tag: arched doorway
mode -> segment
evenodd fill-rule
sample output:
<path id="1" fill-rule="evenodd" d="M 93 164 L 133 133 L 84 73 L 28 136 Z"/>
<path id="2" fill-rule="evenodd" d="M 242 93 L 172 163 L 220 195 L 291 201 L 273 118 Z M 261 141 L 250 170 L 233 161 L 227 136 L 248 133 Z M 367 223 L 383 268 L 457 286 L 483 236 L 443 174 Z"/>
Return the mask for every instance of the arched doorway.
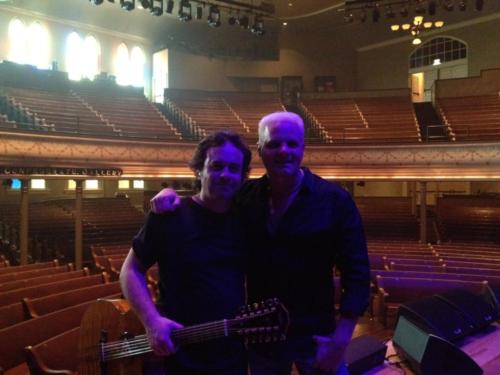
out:
<path id="1" fill-rule="evenodd" d="M 421 45 L 413 51 L 409 58 L 409 77 L 411 84 L 413 102 L 428 102 L 433 101 L 434 82 L 438 79 L 463 78 L 468 76 L 468 62 L 467 45 L 462 41 L 452 37 L 447 37 L 441 36 L 432 39 Z"/>

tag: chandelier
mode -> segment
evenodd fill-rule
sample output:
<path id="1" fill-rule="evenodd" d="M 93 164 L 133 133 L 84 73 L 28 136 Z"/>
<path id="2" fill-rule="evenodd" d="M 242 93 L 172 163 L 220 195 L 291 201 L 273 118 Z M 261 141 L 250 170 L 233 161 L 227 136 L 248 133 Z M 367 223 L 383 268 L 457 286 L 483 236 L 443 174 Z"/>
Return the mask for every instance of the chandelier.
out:
<path id="1" fill-rule="evenodd" d="M 390 25 L 390 29 L 395 32 L 401 31 L 405 32 L 407 31 L 413 36 L 412 45 L 418 45 L 422 43 L 420 36 L 422 31 L 431 29 L 435 28 L 438 29 L 444 27 L 444 21 L 439 20 L 437 21 L 424 21 L 424 17 L 419 15 L 420 16 L 415 16 L 412 23 L 394 24 Z"/>

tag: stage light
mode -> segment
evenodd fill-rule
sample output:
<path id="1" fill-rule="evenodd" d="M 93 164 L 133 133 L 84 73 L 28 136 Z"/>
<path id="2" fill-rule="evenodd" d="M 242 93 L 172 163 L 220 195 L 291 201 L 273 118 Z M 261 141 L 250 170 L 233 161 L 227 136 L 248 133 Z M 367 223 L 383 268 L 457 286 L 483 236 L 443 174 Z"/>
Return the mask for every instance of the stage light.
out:
<path id="1" fill-rule="evenodd" d="M 186 22 L 192 20 L 192 8 L 190 3 L 189 0 L 182 0 L 179 6 L 178 17 L 181 21 Z"/>
<path id="2" fill-rule="evenodd" d="M 121 8 L 127 11 L 132 11 L 135 7 L 135 0 L 130 0 L 124 1 L 126 0 L 120 0 L 120 4 Z"/>
<path id="3" fill-rule="evenodd" d="M 421 39 L 417 37 L 418 38 L 413 39 L 412 44 L 414 45 L 418 45 L 422 43 Z"/>
<path id="4" fill-rule="evenodd" d="M 150 12 L 152 14 L 156 16 L 161 16 L 163 13 L 163 0 L 153 0 L 151 5 Z M 159 2 L 159 6 L 155 4 Z"/>
<path id="5" fill-rule="evenodd" d="M 444 21 L 435 21 L 434 25 L 436 28 L 440 28 L 444 26 Z"/>
<path id="6" fill-rule="evenodd" d="M 217 6 L 212 5 L 209 9 L 208 22 L 209 26 L 214 27 L 219 27 L 221 24 L 220 10 L 219 9 Z"/>
<path id="7" fill-rule="evenodd" d="M 167 3 L 166 9 L 166 13 L 171 14 L 172 14 L 172 13 L 174 6 L 174 1 L 172 0 L 168 0 Z"/>
<path id="8" fill-rule="evenodd" d="M 390 25 L 392 26 L 390 27 L 392 31 L 398 31 L 400 27 L 400 25 L 396 24 L 392 24 L 394 25 Z"/>

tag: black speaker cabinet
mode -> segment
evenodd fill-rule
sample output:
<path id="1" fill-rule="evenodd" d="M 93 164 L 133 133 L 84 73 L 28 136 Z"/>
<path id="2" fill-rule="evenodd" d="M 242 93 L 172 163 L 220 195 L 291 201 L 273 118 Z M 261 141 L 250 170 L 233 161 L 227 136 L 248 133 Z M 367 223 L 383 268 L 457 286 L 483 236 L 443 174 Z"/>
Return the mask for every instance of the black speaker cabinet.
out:
<path id="1" fill-rule="evenodd" d="M 460 312 L 469 325 L 474 326 L 474 331 L 478 331 L 491 325 L 495 320 L 497 315 L 497 311 L 489 301 L 487 301 L 485 297 L 463 289 L 457 289 L 441 293 L 436 295 L 436 297 L 450 304 L 454 308 Z"/>
<path id="2" fill-rule="evenodd" d="M 375 367 L 383 364 L 387 350 L 387 346 L 373 337 L 366 335 L 362 335 L 351 340 L 345 352 L 345 359 L 348 369 L 349 375 L 361 375 Z"/>
<path id="3" fill-rule="evenodd" d="M 426 332 L 441 337 L 446 340 L 454 342 L 459 340 L 473 333 L 475 327 L 468 322 L 458 310 L 442 299 L 432 296 L 401 305 L 398 311 L 398 316 L 403 316 Z"/>
<path id="4" fill-rule="evenodd" d="M 437 336 L 428 333 L 420 328 L 409 320 L 404 316 L 400 315 L 398 320 L 393 338 L 393 344 L 399 356 L 408 360 L 413 370 L 420 375 L 482 375 L 483 371 L 472 358 L 462 351 L 456 346 L 450 342 Z"/>

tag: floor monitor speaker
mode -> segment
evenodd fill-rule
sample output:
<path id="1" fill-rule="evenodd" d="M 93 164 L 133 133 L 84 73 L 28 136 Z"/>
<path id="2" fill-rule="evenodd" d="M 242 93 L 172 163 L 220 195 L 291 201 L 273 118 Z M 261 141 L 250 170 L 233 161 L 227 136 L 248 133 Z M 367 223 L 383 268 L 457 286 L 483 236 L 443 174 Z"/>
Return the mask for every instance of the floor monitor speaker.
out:
<path id="1" fill-rule="evenodd" d="M 496 308 L 492 305 L 491 301 L 487 300 L 485 295 L 476 294 L 464 289 L 457 289 L 444 292 L 436 295 L 436 297 L 450 304 L 454 308 L 460 312 L 469 325 L 474 326 L 476 332 L 491 325 L 495 320 L 497 316 Z"/>
<path id="2" fill-rule="evenodd" d="M 458 310 L 442 299 L 432 296 L 401 305 L 398 311 L 398 316 L 403 316 L 425 331 L 453 342 L 458 341 L 474 332 L 474 326 L 466 320 Z"/>
<path id="3" fill-rule="evenodd" d="M 449 341 L 429 333 L 423 330 L 405 317 L 400 315 L 398 320 L 393 338 L 393 344 L 399 356 L 408 360 L 413 370 L 420 375 L 480 375 L 484 372 L 473 359 Z"/>

